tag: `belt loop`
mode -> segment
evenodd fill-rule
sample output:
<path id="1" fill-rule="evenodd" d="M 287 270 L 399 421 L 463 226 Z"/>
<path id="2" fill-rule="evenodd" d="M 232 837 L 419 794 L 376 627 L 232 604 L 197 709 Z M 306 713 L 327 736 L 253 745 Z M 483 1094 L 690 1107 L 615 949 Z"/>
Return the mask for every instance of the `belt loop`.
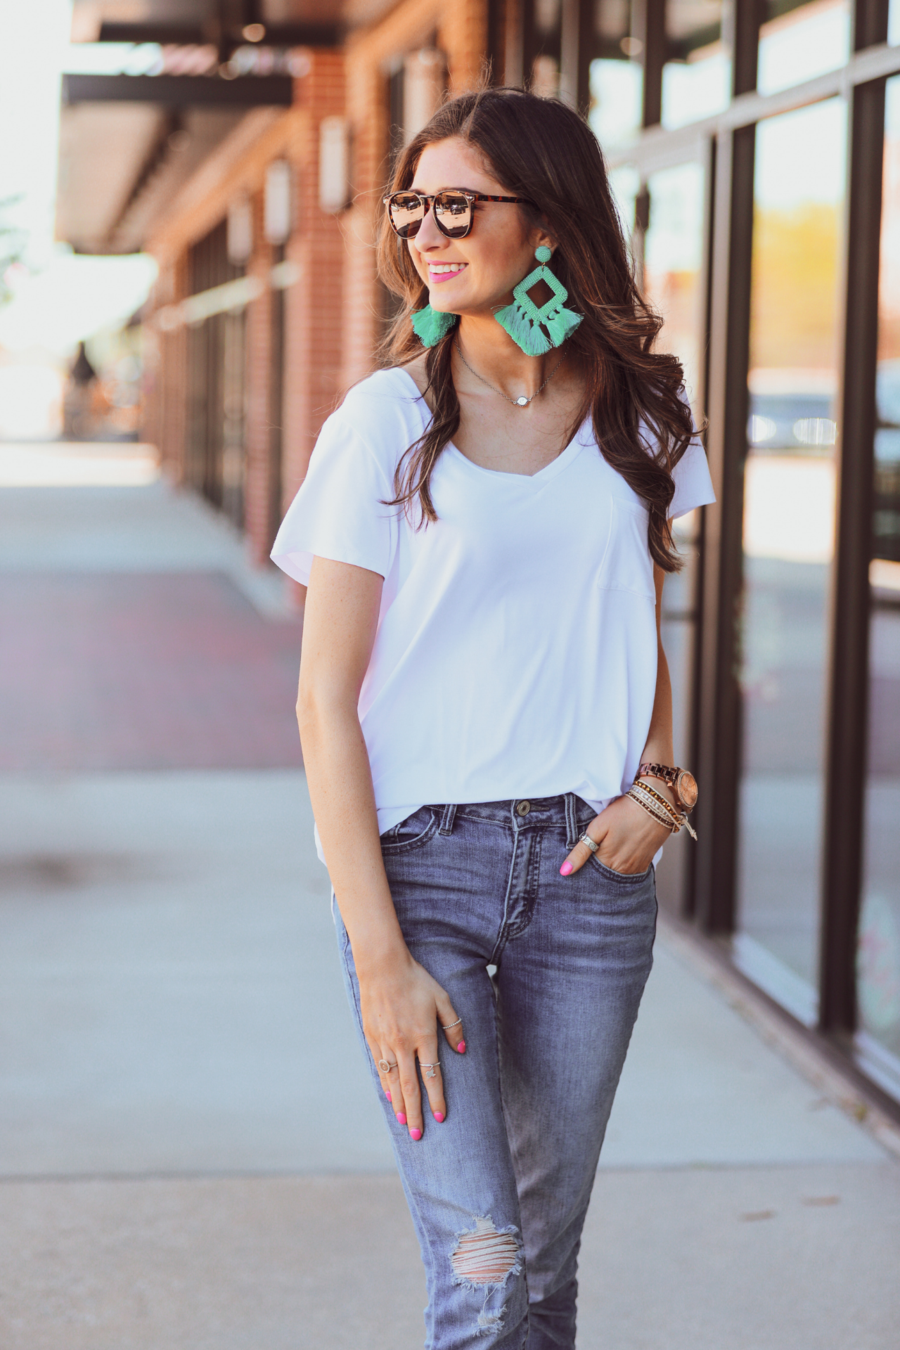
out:
<path id="1" fill-rule="evenodd" d="M 575 793 L 566 793 L 564 798 L 565 804 L 565 816 L 567 837 L 566 848 L 570 851 L 578 841 L 578 836 L 576 820 Z"/>
<path id="2" fill-rule="evenodd" d="M 448 804 L 444 806 L 441 818 L 441 823 L 438 831 L 440 835 L 449 836 L 452 832 L 457 808 L 456 804 Z"/>

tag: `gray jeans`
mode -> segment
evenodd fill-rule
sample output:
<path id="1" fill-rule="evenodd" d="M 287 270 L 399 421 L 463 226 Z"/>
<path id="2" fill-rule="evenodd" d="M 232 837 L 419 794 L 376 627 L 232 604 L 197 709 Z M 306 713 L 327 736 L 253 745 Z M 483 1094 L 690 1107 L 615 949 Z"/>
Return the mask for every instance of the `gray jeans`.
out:
<path id="1" fill-rule="evenodd" d="M 657 911 L 653 868 L 632 877 L 614 872 L 593 856 L 577 874 L 560 877 L 559 866 L 594 812 L 581 798 L 570 794 L 551 798 L 488 803 L 424 807 L 381 837 L 384 861 L 401 928 L 412 955 L 444 986 L 465 1028 L 467 1053 L 457 1057 L 440 1041 L 448 1117 L 440 1126 L 428 1119 L 422 1141 L 413 1143 L 384 1098 L 367 1045 L 362 1041 L 388 1127 L 425 1263 L 430 1298 L 426 1314 L 428 1350 L 557 1350 L 575 1345 L 578 1248 L 606 1125 L 651 963 Z M 358 987 L 349 940 L 336 908 L 335 915 L 348 992 L 362 1039 Z M 486 1284 L 470 1256 L 479 1246 L 501 1256 L 503 1275 Z"/>

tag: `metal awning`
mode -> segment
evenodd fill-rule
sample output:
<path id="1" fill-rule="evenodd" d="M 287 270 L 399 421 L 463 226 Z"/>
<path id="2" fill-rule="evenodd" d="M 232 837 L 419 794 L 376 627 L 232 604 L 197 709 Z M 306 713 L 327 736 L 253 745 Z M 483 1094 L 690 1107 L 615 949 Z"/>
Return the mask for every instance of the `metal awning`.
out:
<path id="1" fill-rule="evenodd" d="M 64 107 L 82 103 L 137 102 L 172 108 L 204 107 L 239 108 L 266 106 L 289 107 L 293 100 L 293 81 L 291 75 L 277 74 L 264 76 L 246 75 L 226 79 L 213 75 L 102 75 L 69 73 L 62 76 L 62 102 Z"/>
<path id="2" fill-rule="evenodd" d="M 75 0 L 73 19 L 73 40 L 189 46 L 211 44 L 218 48 L 220 61 L 227 61 L 234 51 L 246 42 L 263 42 L 268 46 L 284 48 L 300 46 L 338 46 L 343 39 L 343 0 L 137 0 Z"/>
<path id="3" fill-rule="evenodd" d="M 138 251 L 190 177 L 242 119 L 271 117 L 293 103 L 292 53 L 296 47 L 340 45 L 346 31 L 378 21 L 396 0 L 73 0 L 72 42 L 160 43 L 159 74 L 65 74 L 63 79 L 56 234 L 80 252 L 117 253 Z"/>
<path id="4" fill-rule="evenodd" d="M 147 236 L 194 173 L 245 117 L 273 116 L 293 102 L 293 79 L 284 60 L 259 63 L 268 73 L 246 73 L 246 61 L 235 72 L 233 56 L 252 43 L 263 58 L 268 48 L 336 44 L 341 40 L 342 0 L 73 0 L 72 42 L 164 44 L 159 74 L 67 74 L 63 75 L 56 227 L 57 236 L 85 253 L 120 253 L 141 250 Z"/>

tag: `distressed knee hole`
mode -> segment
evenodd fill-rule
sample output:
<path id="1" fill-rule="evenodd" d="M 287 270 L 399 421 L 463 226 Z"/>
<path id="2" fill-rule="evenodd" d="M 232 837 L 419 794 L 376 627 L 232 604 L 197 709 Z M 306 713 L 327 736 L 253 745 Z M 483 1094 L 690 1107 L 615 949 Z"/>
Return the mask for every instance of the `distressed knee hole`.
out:
<path id="1" fill-rule="evenodd" d="M 450 1259 L 454 1274 L 461 1280 L 473 1285 L 492 1285 L 502 1283 L 510 1272 L 519 1266 L 519 1246 L 514 1232 L 499 1232 L 490 1218 L 477 1218 L 475 1224 L 475 1229 L 460 1236 Z"/>

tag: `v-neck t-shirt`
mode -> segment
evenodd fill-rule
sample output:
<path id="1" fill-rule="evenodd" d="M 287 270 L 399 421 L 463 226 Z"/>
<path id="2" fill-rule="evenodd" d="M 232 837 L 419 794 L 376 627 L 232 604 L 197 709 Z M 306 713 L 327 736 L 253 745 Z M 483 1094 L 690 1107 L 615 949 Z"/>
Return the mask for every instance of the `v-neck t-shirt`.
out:
<path id="1" fill-rule="evenodd" d="M 633 782 L 647 738 L 655 696 L 657 661 L 654 575 L 648 544 L 648 509 L 598 449 L 589 418 L 561 454 L 533 476 L 486 470 L 449 444 L 438 457 L 430 481 L 437 521 L 416 528 L 418 517 L 383 504 L 395 495 L 394 472 L 401 455 L 425 432 L 432 415 L 409 373 L 397 368 L 376 373 L 356 385 L 322 427 L 307 475 L 276 537 L 271 557 L 289 576 L 307 585 L 313 556 L 360 566 L 384 577 L 376 637 L 358 703 L 382 834 L 424 805 L 538 798 L 574 792 L 600 811 Z M 715 500 L 705 455 L 696 436 L 675 469 L 671 518 Z"/>

